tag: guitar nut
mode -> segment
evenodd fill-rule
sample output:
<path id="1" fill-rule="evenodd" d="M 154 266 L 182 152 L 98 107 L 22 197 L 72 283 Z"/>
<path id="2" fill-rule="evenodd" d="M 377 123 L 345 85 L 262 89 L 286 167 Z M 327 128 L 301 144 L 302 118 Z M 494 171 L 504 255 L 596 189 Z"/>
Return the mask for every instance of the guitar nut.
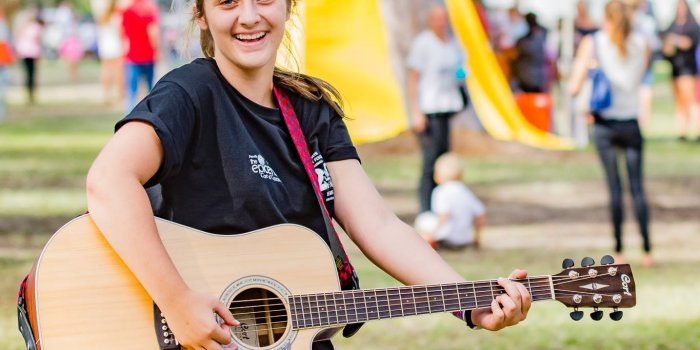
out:
<path id="1" fill-rule="evenodd" d="M 168 326 L 167 325 L 163 325 L 162 328 L 163 332 L 164 331 L 168 330 Z"/>
<path id="2" fill-rule="evenodd" d="M 167 337 L 171 334 L 170 333 L 166 331 L 167 332 L 163 332 L 163 336 L 166 337 Z"/>
<path id="3" fill-rule="evenodd" d="M 578 294 L 577 294 L 573 296 L 573 301 L 578 304 L 579 303 L 582 301 L 582 296 Z"/>
<path id="4" fill-rule="evenodd" d="M 571 279 L 575 279 L 579 277 L 579 273 L 576 271 L 573 270 L 569 272 L 569 276 Z"/>
<path id="5" fill-rule="evenodd" d="M 623 297 L 619 294 L 615 294 L 613 297 L 613 301 L 618 304 L 621 302 L 622 298 Z"/>
<path id="6" fill-rule="evenodd" d="M 610 267 L 608 270 L 609 275 L 611 276 L 615 276 L 617 272 L 617 268 L 615 267 Z"/>
<path id="7" fill-rule="evenodd" d="M 598 271 L 595 269 L 591 269 L 588 271 L 588 275 L 591 277 L 596 277 L 598 275 Z"/>

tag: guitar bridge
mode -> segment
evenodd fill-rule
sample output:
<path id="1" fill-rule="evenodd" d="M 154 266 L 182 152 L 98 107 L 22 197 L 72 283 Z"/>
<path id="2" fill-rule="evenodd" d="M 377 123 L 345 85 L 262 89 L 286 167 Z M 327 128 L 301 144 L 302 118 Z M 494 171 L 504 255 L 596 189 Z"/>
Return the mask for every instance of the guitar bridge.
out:
<path id="1" fill-rule="evenodd" d="M 159 348 L 162 350 L 180 350 L 181 348 L 174 336 L 167 323 L 167 321 L 164 317 L 158 306 L 154 302 L 153 306 L 154 314 L 154 323 L 156 335 L 158 342 Z"/>

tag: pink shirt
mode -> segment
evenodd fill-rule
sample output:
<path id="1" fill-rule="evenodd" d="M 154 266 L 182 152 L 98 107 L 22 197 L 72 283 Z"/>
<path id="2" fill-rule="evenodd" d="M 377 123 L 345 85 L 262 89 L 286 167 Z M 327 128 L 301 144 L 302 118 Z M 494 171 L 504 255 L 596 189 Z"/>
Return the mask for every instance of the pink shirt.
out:
<path id="1" fill-rule="evenodd" d="M 42 50 L 41 41 L 42 26 L 36 22 L 28 22 L 23 25 L 17 37 L 15 45 L 17 55 L 21 58 L 40 58 Z"/>

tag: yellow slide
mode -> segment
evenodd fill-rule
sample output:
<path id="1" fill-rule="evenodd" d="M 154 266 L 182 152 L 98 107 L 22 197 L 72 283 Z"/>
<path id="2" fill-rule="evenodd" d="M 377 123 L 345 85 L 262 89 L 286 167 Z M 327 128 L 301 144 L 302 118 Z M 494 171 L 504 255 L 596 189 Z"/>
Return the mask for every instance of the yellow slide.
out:
<path id="1" fill-rule="evenodd" d="M 447 0 L 446 4 L 454 30 L 461 42 L 468 52 L 468 63 L 469 75 L 467 82 L 469 93 L 477 115 L 480 119 L 484 127 L 491 136 L 500 140 L 515 141 L 535 147 L 549 149 L 574 149 L 573 142 L 540 130 L 531 125 L 525 118 L 516 103 L 514 97 L 490 47 L 474 5 L 470 0 Z"/>
<path id="2" fill-rule="evenodd" d="M 303 71 L 308 74 L 320 77 L 328 81 L 340 91 L 345 101 L 346 112 L 351 119 L 347 124 L 352 138 L 356 143 L 375 142 L 396 136 L 408 127 L 401 89 L 391 67 L 386 29 L 380 14 L 379 1 L 373 0 L 330 1 L 326 0 L 305 0 L 304 5 L 304 24 Z"/>

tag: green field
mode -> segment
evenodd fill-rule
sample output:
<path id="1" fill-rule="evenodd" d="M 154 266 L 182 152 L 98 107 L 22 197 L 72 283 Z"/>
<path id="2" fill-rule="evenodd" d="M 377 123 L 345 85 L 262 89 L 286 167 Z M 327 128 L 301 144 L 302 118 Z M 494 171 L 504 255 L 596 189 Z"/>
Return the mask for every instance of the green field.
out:
<path id="1" fill-rule="evenodd" d="M 342 349 L 656 349 L 700 349 L 700 302 L 694 292 L 700 290 L 700 282 L 695 278 L 700 266 L 700 143 L 678 143 L 673 138 L 672 108 L 666 81 L 658 83 L 654 119 L 645 133 L 648 138 L 645 161 L 648 194 L 652 212 L 652 234 L 658 266 L 644 269 L 639 265 L 640 249 L 632 212 L 628 211 L 625 229 L 626 257 L 632 265 L 637 285 L 637 307 L 627 310 L 621 322 L 613 322 L 607 316 L 598 323 L 586 316 L 581 322 L 570 321 L 567 308 L 555 301 L 534 304 L 527 320 L 520 325 L 498 332 L 469 330 L 449 315 L 420 316 L 368 323 L 354 338 L 336 340 L 336 347 Z M 441 253 L 447 261 L 468 279 L 488 279 L 507 275 L 514 267 L 526 268 L 533 275 L 558 273 L 562 258 L 600 257 L 611 252 L 612 244 L 606 209 L 607 199 L 597 158 L 592 149 L 569 152 L 549 152 L 514 146 L 503 153 L 495 142 L 495 151 L 476 155 L 464 153 L 467 169 L 465 179 L 488 206 L 488 221 L 483 240 L 483 249 Z M 14 91 L 10 120 L 0 124 L 0 296 L 0 349 L 14 350 L 23 348 L 16 326 L 15 297 L 18 285 L 53 230 L 85 210 L 84 177 L 90 163 L 112 132 L 112 126 L 121 114 L 102 107 L 97 100 L 80 101 L 39 94 L 46 99 L 35 107 L 23 107 L 20 92 Z M 417 212 L 415 190 L 420 160 L 415 152 L 383 153 L 372 147 L 362 147 L 361 151 L 365 168 L 389 203 L 401 218 L 410 222 Z M 350 250 L 364 287 L 386 287 L 398 284 L 374 266 L 350 244 Z M 94 68 L 88 67 L 84 74 L 94 74 Z"/>

